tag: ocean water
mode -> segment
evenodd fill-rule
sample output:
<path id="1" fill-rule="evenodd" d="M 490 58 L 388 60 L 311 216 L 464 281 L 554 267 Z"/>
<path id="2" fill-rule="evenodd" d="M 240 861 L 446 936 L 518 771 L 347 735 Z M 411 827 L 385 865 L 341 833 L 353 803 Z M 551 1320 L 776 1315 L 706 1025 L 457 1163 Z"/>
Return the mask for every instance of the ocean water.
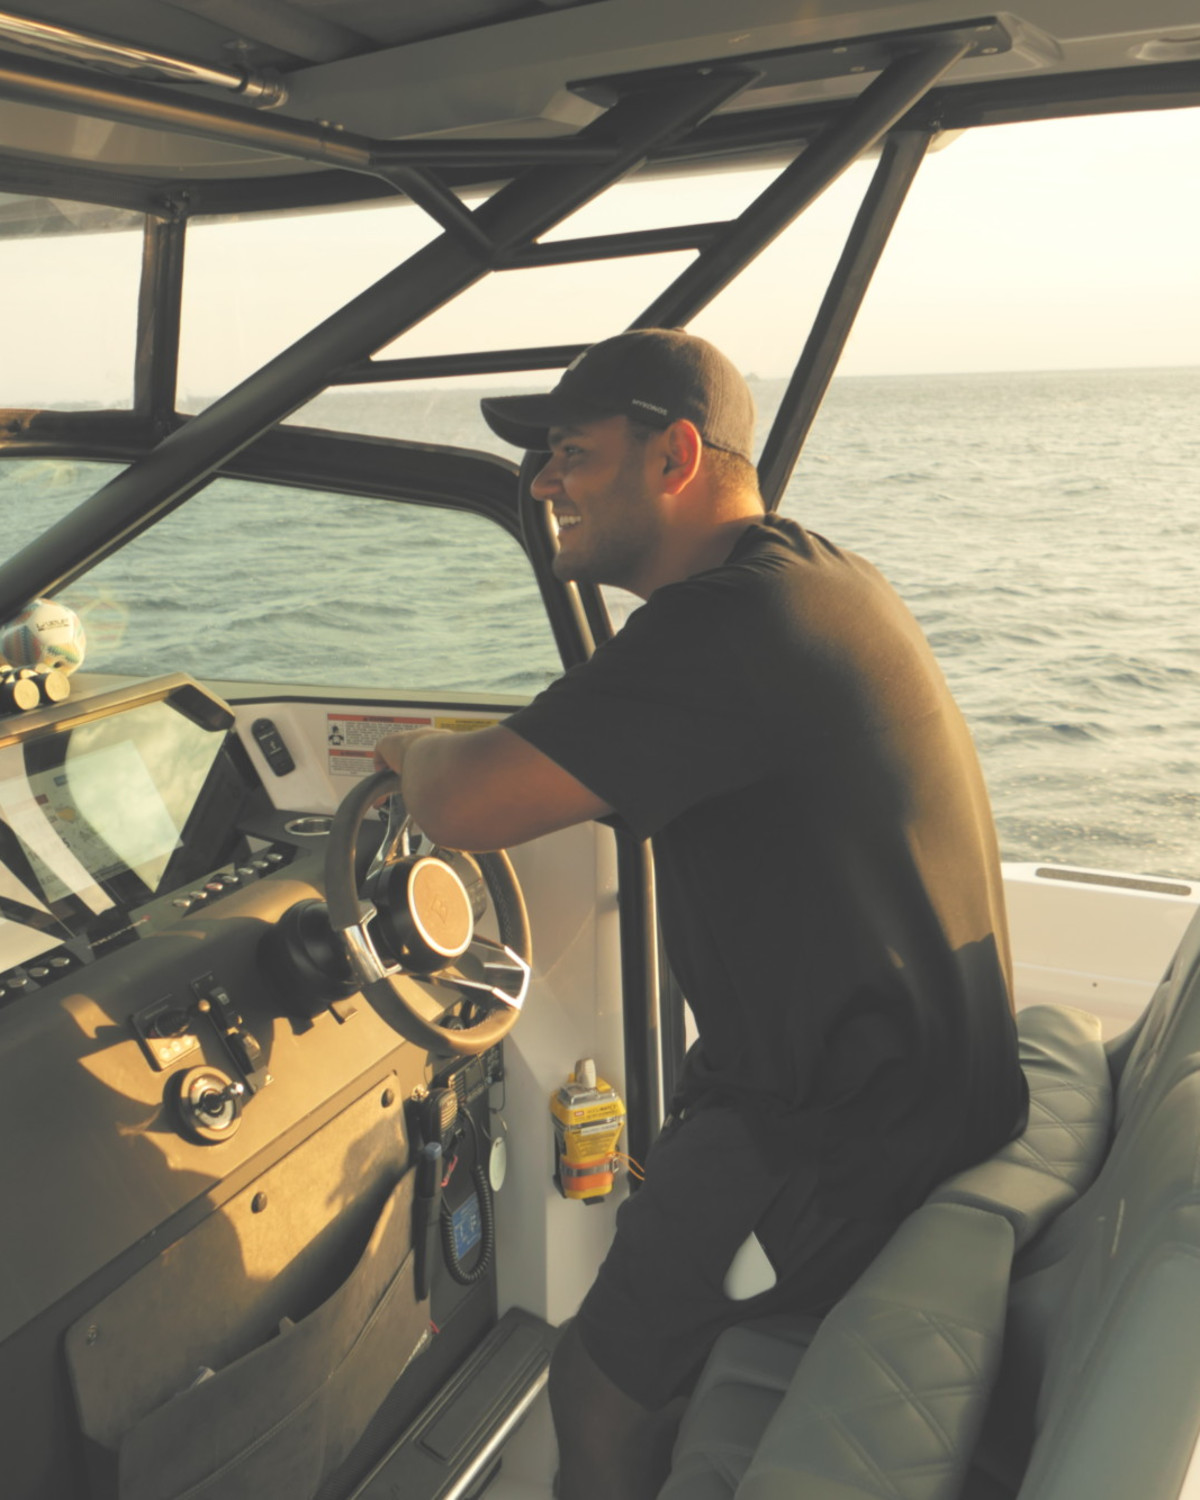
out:
<path id="1" fill-rule="evenodd" d="M 787 492 L 784 512 L 881 566 L 920 620 L 973 730 L 990 788 L 1004 856 L 1154 874 L 1200 874 L 1200 372 L 1189 369 L 839 379 L 833 383 Z M 155 672 L 180 667 L 200 675 L 532 693 L 558 669 L 538 598 L 516 544 L 476 517 L 221 481 L 74 585 L 65 598 L 94 613 L 89 666 Z M 478 392 L 409 389 L 326 395 L 293 421 L 501 452 L 478 416 Z M 11 551 L 91 492 L 109 473 L 100 466 L 29 461 L 0 467 L 0 506 Z M 765 425 L 783 392 L 781 381 L 753 381 Z M 137 629 L 113 630 L 117 616 L 141 621 Z"/>

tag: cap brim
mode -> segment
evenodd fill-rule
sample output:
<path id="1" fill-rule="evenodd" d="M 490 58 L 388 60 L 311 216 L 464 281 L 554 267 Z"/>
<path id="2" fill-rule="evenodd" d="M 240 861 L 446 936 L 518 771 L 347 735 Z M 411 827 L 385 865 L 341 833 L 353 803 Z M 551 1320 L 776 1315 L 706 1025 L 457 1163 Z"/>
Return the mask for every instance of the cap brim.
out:
<path id="1" fill-rule="evenodd" d="M 613 414 L 577 401 L 564 400 L 562 393 L 555 390 L 550 392 L 508 397 L 488 398 L 481 400 L 482 413 L 489 427 L 504 441 L 527 450 L 549 451 L 549 429 L 597 419 Z"/>

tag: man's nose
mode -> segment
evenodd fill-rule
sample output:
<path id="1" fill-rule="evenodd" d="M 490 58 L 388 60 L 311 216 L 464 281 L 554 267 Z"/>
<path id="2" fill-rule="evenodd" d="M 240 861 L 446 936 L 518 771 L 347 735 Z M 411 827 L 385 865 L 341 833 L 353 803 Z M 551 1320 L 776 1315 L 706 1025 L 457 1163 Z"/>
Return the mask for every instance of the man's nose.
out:
<path id="1" fill-rule="evenodd" d="M 530 484 L 530 493 L 535 500 L 544 501 L 551 501 L 558 487 L 557 462 L 553 454 L 534 477 Z"/>

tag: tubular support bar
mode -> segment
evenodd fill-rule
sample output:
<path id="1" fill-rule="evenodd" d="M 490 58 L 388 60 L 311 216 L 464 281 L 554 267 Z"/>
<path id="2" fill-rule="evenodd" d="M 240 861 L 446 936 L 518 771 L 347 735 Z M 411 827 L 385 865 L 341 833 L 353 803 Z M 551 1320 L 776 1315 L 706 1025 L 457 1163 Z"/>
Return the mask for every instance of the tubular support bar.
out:
<path id="1" fill-rule="evenodd" d="M 342 385 L 378 383 L 466 375 L 505 373 L 564 368 L 587 347 L 584 343 L 513 350 L 484 351 L 451 355 L 414 357 L 406 359 L 372 360 L 340 372 L 331 383 Z"/>
<path id="2" fill-rule="evenodd" d="M 177 505 L 252 440 L 325 389 L 335 371 L 361 362 L 484 276 L 490 267 L 481 251 L 447 234 L 427 245 L 161 443 L 157 449 L 99 491 L 0 568 L 0 619 L 14 614 L 31 595 L 51 592 Z M 506 185 L 475 212 L 478 227 L 502 253 L 529 243 L 635 166 L 659 142 L 689 128 L 744 86 L 748 74 L 731 71 L 681 79 L 675 89 L 628 97 L 582 132 L 587 144 L 607 146 L 612 159 L 602 167 L 574 164 L 536 168 Z"/>
<path id="3" fill-rule="evenodd" d="M 172 82 L 212 86 L 231 91 L 261 107 L 275 107 L 285 102 L 287 95 L 281 79 L 269 73 L 237 68 L 224 68 L 146 49 L 28 17 L 0 11 L 0 40 L 13 41 L 30 48 L 65 56 L 76 62 L 96 64 L 108 68 L 118 67 L 133 72 L 151 71 Z"/>
<path id="4" fill-rule="evenodd" d="M 642 1164 L 662 1124 L 663 1106 L 660 1059 L 659 1004 L 659 957 L 657 929 L 654 862 L 650 844 L 622 831 L 616 832 L 618 870 L 620 946 L 621 950 L 626 1094 L 629 1155 Z"/>
<path id="5" fill-rule="evenodd" d="M 160 87 L 105 77 L 0 52 L 0 97 L 88 115 L 120 123 L 160 129 L 335 167 L 385 176 L 395 167 L 480 166 L 508 170 L 551 162 L 601 165 L 613 159 L 613 148 L 576 136 L 543 140 L 526 139 L 386 141 L 285 116 L 264 117 L 222 102 L 191 98 Z"/>
<path id="6" fill-rule="evenodd" d="M 184 221 L 147 217 L 144 233 L 143 264 L 139 297 L 134 376 L 134 410 L 149 417 L 163 437 L 171 428 L 174 417 L 180 328 L 185 227 Z"/>
<path id="7" fill-rule="evenodd" d="M 767 439 L 758 466 L 760 488 L 768 511 L 776 510 L 825 393 L 881 255 L 932 137 L 929 131 L 895 132 L 888 140 L 853 225 Z"/>
<path id="8" fill-rule="evenodd" d="M 715 239 L 726 226 L 724 220 L 706 223 L 555 241 L 534 245 L 507 258 L 502 269 L 509 270 L 597 261 L 642 255 L 704 248 Z"/>
<path id="9" fill-rule="evenodd" d="M 934 41 L 924 49 L 896 60 L 865 89 L 845 116 L 815 140 L 684 273 L 635 320 L 633 327 L 683 327 L 733 280 L 751 260 L 839 176 L 894 125 L 967 50 L 968 43 L 962 38 Z"/>

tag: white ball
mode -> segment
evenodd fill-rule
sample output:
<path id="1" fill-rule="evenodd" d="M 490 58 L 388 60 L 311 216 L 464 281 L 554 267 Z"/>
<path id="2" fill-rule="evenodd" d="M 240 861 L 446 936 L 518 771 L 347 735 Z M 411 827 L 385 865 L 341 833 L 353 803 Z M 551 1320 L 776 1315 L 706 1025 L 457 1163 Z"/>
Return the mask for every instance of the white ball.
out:
<path id="1" fill-rule="evenodd" d="M 64 605 L 45 599 L 37 599 L 4 626 L 0 638 L 0 656 L 15 667 L 33 667 L 41 665 L 58 668 L 67 673 L 73 672 L 83 661 L 86 649 L 86 636 L 82 623 L 74 611 Z"/>

